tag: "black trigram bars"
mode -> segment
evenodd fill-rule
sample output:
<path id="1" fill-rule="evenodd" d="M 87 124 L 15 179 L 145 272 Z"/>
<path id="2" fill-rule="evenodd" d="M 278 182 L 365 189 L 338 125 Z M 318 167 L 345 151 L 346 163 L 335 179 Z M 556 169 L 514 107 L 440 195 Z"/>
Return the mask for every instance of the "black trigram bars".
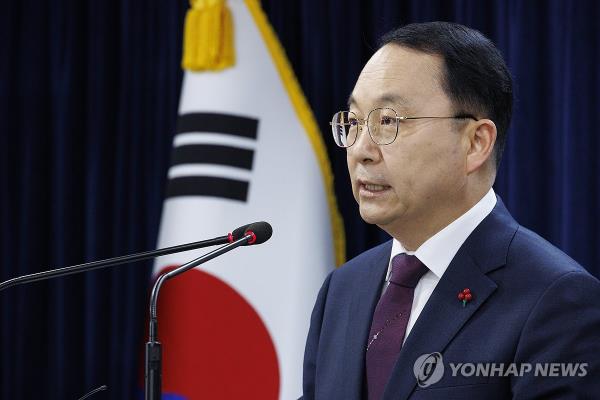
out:
<path id="1" fill-rule="evenodd" d="M 171 166 L 186 164 L 209 164 L 234 167 L 251 171 L 255 151 L 224 144 L 191 144 L 174 147 L 171 159 Z M 169 179 L 167 190 L 167 197 L 192 196 L 202 196 L 217 197 L 247 202 L 249 182 L 225 177 L 203 176 L 186 176 Z M 206 113 L 188 113 L 179 116 L 177 124 L 177 134 L 190 132 L 199 133 L 217 133 L 257 140 L 258 119 L 228 114 Z"/>

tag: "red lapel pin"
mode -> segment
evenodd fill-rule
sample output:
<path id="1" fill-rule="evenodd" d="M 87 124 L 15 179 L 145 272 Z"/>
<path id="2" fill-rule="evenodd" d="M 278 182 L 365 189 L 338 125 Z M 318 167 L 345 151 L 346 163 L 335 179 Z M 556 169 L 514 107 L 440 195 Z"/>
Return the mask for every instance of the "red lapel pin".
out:
<path id="1" fill-rule="evenodd" d="M 464 308 L 466 305 L 466 303 L 471 301 L 473 297 L 471 292 L 469 288 L 466 288 L 459 292 L 458 297 L 459 300 L 462 301 Z"/>

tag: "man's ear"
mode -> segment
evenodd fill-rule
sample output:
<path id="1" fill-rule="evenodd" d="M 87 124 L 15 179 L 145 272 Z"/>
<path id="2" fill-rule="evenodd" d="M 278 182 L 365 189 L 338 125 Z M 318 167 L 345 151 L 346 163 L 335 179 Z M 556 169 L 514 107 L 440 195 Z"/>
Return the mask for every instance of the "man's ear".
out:
<path id="1" fill-rule="evenodd" d="M 497 131 L 495 123 L 489 119 L 479 119 L 469 126 L 469 148 L 467 152 L 466 167 L 468 175 L 469 174 L 479 169 L 489 159 L 493 158 L 493 151 L 497 135 Z"/>

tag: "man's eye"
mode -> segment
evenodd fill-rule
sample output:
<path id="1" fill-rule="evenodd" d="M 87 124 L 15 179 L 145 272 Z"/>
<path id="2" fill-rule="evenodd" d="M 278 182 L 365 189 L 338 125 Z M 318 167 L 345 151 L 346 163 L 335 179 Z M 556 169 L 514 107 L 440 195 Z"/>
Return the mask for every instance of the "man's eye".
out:
<path id="1" fill-rule="evenodd" d="M 348 121 L 349 125 L 352 126 L 357 126 L 358 124 L 358 120 L 355 118 L 350 118 Z"/>
<path id="2" fill-rule="evenodd" d="M 387 116 L 383 116 L 382 118 L 381 116 L 380 124 L 383 125 L 391 125 L 393 123 L 393 119 L 392 118 Z"/>

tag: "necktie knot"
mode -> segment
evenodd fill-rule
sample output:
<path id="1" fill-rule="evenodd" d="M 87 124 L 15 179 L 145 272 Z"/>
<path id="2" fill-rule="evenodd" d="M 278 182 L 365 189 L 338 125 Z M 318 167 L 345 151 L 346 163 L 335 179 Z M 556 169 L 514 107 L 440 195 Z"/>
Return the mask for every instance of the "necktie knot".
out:
<path id="1" fill-rule="evenodd" d="M 390 278 L 390 282 L 403 286 L 413 288 L 415 287 L 420 279 L 429 269 L 415 256 L 403 253 L 395 256 L 392 260 L 392 269 Z"/>

